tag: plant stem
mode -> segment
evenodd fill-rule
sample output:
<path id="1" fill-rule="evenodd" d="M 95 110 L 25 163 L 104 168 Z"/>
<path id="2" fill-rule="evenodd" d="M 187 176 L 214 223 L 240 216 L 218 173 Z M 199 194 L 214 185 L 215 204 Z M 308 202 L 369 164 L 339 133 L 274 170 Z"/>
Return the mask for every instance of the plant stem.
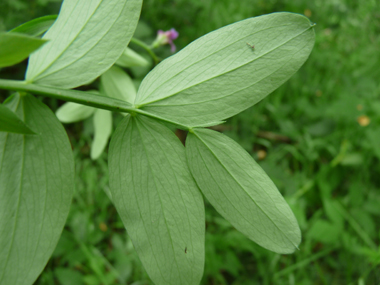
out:
<path id="1" fill-rule="evenodd" d="M 176 125 L 179 129 L 189 130 L 191 127 L 183 125 L 137 108 L 130 103 L 121 100 L 77 90 L 64 89 L 53 87 L 27 83 L 25 81 L 9 80 L 0 79 L 0 89 L 28 92 L 35 94 L 80 104 L 102 109 L 119 112 L 125 112 L 135 114 L 141 114 L 162 121 Z"/>
<path id="2" fill-rule="evenodd" d="M 141 41 L 135 38 L 132 38 L 130 42 L 135 44 L 141 47 L 145 50 L 147 51 L 154 61 L 154 64 L 157 65 L 160 61 L 160 60 L 148 45 Z"/>

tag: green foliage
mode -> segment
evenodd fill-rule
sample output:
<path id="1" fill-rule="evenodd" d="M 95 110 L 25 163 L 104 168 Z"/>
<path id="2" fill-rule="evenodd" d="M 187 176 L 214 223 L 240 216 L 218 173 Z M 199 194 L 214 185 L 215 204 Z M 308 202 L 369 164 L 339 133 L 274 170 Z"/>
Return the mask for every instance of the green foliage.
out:
<path id="1" fill-rule="evenodd" d="M 165 60 L 152 71 L 143 81 L 139 90 L 135 104 L 146 111 L 188 126 L 196 126 L 225 119 L 242 111 L 258 102 L 292 76 L 306 60 L 310 53 L 314 43 L 314 32 L 308 19 L 300 15 L 288 13 L 278 13 L 249 19 L 230 25 L 208 34 L 195 41 L 177 54 Z M 255 48 L 248 47 L 247 42 L 255 44 Z"/>
<path id="2" fill-rule="evenodd" d="M 125 49 L 136 27 L 141 7 L 142 0 L 120 0 L 116 1 L 108 0 L 85 1 L 73 0 L 67 0 L 63 2 L 59 16 L 54 24 L 44 36 L 50 42 L 45 47 L 31 56 L 26 75 L 26 81 L 40 84 L 70 88 L 76 87 L 90 82 L 103 73 L 117 60 Z"/>
<path id="3" fill-rule="evenodd" d="M 94 159 L 98 158 L 101 155 L 108 143 L 108 141 L 112 131 L 112 112 L 105 110 L 99 109 L 95 111 L 94 118 L 94 139 L 91 148 L 91 158 Z"/>
<path id="4" fill-rule="evenodd" d="M 17 115 L 4 105 L 0 105 L 0 111 L 1 115 L 0 120 L 0 131 L 3 132 L 8 132 L 24 134 L 35 134 Z"/>
<path id="5" fill-rule="evenodd" d="M 149 65 L 149 62 L 143 57 L 128 47 L 126 49 L 117 61 L 116 64 L 122 67 L 128 67 L 141 66 L 145 66 Z"/>
<path id="6" fill-rule="evenodd" d="M 259 163 L 279 189 L 294 212 L 303 234 L 300 250 L 291 256 L 283 256 L 261 249 L 240 233 L 217 213 L 206 199 L 206 236 L 204 284 L 313 284 L 375 284 L 379 281 L 378 267 L 380 263 L 379 242 L 379 211 L 380 197 L 378 192 L 379 152 L 378 142 L 379 124 L 379 70 L 380 56 L 378 52 L 380 26 L 377 1 L 354 2 L 345 0 L 308 2 L 299 0 L 265 1 L 261 0 L 221 1 L 144 0 L 143 21 L 139 24 L 135 37 L 153 42 L 153 34 L 147 24 L 155 30 L 174 27 L 181 33 L 176 46 L 185 46 L 191 41 L 217 28 L 252 16 L 278 11 L 303 13 L 316 22 L 316 46 L 305 66 L 267 99 L 229 120 L 222 126 L 213 127 L 234 139 L 254 157 L 260 159 Z M 89 161 L 93 117 L 81 123 L 66 126 L 77 157 L 77 191 L 66 229 L 52 258 L 37 284 L 151 284 L 110 201 L 101 190 L 108 191 L 107 153 L 102 154 L 96 162 Z M 3 0 L 0 4 L 0 16 L 5 13 L 3 30 L 40 15 L 57 13 L 57 9 L 46 12 L 46 1 Z M 2 78 L 17 77 L 24 73 L 23 64 L 0 71 Z M 127 70 L 137 87 L 148 69 L 132 67 Z M 56 89 L 55 93 L 69 95 L 84 101 L 88 98 L 82 92 Z M 108 100 L 103 96 L 96 97 L 97 108 L 109 102 L 121 106 L 121 102 Z M 25 84 L 37 94 L 50 93 L 52 89 Z M 163 48 L 156 50 L 161 57 L 169 56 L 169 52 Z M 132 42 L 131 47 L 140 53 L 145 52 Z M 6 7 L 17 7 L 18 12 L 9 13 Z M 47 100 L 53 109 L 57 106 L 54 100 Z M 97 80 L 89 89 L 98 88 Z M 115 123 L 122 117 L 113 115 Z M 123 102 L 125 108 L 132 107 Z M 108 104 L 108 110 L 115 110 Z"/>
<path id="7" fill-rule="evenodd" d="M 50 16 L 46 16 L 35 19 L 21 25 L 11 30 L 10 32 L 15 33 L 20 33 L 36 37 L 41 35 L 47 31 L 53 24 L 55 21 L 57 17 L 57 15 L 48 15 Z"/>
<path id="8" fill-rule="evenodd" d="M 202 197 L 188 169 L 185 156 L 185 150 L 176 136 L 168 129 L 157 122 L 142 116 L 136 117 L 127 116 L 119 125 L 113 136 L 110 147 L 109 167 L 110 171 L 110 183 L 112 199 L 145 268 L 155 284 L 198 284 L 203 274 L 204 260 L 204 207 Z"/>
<path id="9" fill-rule="evenodd" d="M 0 67 L 4 67 L 13 65 L 20 62 L 25 59 L 33 52 L 40 48 L 40 47 L 46 43 L 46 40 L 44 40 L 37 38 L 21 34 L 13 33 L 0 33 Z"/>
<path id="10" fill-rule="evenodd" d="M 6 106 L 16 113 L 29 126 L 39 135 L 25 135 L 0 132 L 0 144 L 2 148 L 0 155 L 0 192 L 0 217 L 0 226 L 1 230 L 0 239 L 0 269 L 0 284 L 32 284 L 43 269 L 57 244 L 69 211 L 74 187 L 74 163 L 71 148 L 65 131 L 62 126 L 49 108 L 30 95 L 23 96 L 17 95 L 6 102 Z"/>
<path id="11" fill-rule="evenodd" d="M 116 66 L 112 66 L 108 71 L 103 74 L 100 79 L 101 81 L 101 85 L 103 89 L 104 93 L 111 97 L 125 101 L 133 104 L 135 100 L 136 96 L 136 89 L 129 75 L 124 71 Z"/>
<path id="12" fill-rule="evenodd" d="M 187 157 L 192 174 L 201 190 L 216 210 L 238 230 L 263 247 L 278 253 L 292 253 L 297 249 L 301 239 L 301 234 L 296 220 L 289 207 L 273 183 L 252 157 L 235 142 L 227 137 L 215 131 L 204 129 L 196 129 L 189 134 L 186 141 Z"/>
<path id="13" fill-rule="evenodd" d="M 71 123 L 80 121 L 85 119 L 93 115 L 96 110 L 95 108 L 75 103 L 69 102 L 64 104 L 56 111 L 56 115 L 59 120 L 64 123 Z"/>

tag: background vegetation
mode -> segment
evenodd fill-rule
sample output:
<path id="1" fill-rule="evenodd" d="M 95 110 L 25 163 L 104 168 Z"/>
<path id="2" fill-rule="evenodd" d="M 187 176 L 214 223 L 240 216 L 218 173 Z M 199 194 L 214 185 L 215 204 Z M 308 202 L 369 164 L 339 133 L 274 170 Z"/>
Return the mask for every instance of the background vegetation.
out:
<path id="1" fill-rule="evenodd" d="M 174 27 L 181 34 L 176 41 L 178 50 L 208 32 L 241 19 L 279 11 L 288 11 L 304 14 L 316 23 L 316 45 L 308 61 L 289 81 L 257 105 L 230 119 L 226 124 L 214 127 L 237 141 L 258 160 L 286 198 L 296 215 L 303 233 L 303 239 L 299 251 L 292 255 L 279 255 L 260 248 L 237 231 L 206 202 L 206 263 L 203 284 L 380 284 L 380 47 L 380 2 L 376 0 L 359 1 L 341 0 L 239 0 L 145 0 L 140 23 L 135 37 L 149 44 L 153 41 L 158 29 L 167 30 Z M 136 254 L 113 205 L 107 197 L 108 187 L 107 152 L 94 162 L 89 157 L 93 126 L 90 118 L 82 123 L 66 125 L 76 159 L 77 183 L 76 193 L 65 230 L 52 258 L 36 284 L 135 284 L 151 284 Z M 8 30 L 22 23 L 39 16 L 58 13 L 61 1 L 37 0 L 0 0 L 0 30 Z M 0 78 L 23 79 L 26 62 L 0 71 Z M 128 70 L 138 84 L 148 70 L 139 68 Z M 169 47 L 162 47 L 156 51 L 163 58 L 170 55 Z M 62 102 L 41 98 L 55 110 Z M 114 127 L 122 117 L 114 114 Z M 4 91 L 0 91 L 1 101 L 9 94 Z M 130 45 L 138 51 L 138 47 Z"/>

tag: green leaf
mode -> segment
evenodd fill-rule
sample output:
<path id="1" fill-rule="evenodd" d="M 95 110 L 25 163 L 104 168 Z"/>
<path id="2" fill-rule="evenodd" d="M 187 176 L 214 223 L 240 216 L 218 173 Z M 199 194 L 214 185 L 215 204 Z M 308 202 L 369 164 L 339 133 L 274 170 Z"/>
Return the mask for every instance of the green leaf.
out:
<path id="1" fill-rule="evenodd" d="M 129 102 L 129 103 L 134 104 L 135 99 L 136 95 L 136 89 L 131 79 L 127 73 L 120 68 L 116 66 L 112 66 L 110 69 L 101 76 L 101 83 L 105 93 L 110 97 L 118 99 Z"/>
<path id="2" fill-rule="evenodd" d="M 204 262 L 204 243 L 205 219 L 203 199 L 189 171 L 186 161 L 184 148 L 178 139 L 168 128 L 153 120 L 142 116 L 133 117 L 129 115 L 120 123 L 111 140 L 109 153 L 110 183 L 113 200 L 137 252 L 144 266 L 152 280 L 157 284 L 181 284 L 198 285 L 202 277 Z"/>
<path id="3" fill-rule="evenodd" d="M 302 15 L 290 13 L 274 13 L 237 22 L 212 32 L 198 39 L 176 54 L 165 60 L 152 70 L 143 81 L 137 95 L 136 104 L 146 111 L 166 118 L 184 125 L 193 126 L 226 119 L 254 105 L 290 78 L 302 65 L 308 57 L 314 44 L 314 32 L 308 19 Z M 254 50 L 246 44 L 254 45 Z"/>
<path id="4" fill-rule="evenodd" d="M 13 33 L 0 33 L 0 67 L 4 67 L 13 65 L 18 63 L 22 61 L 27 58 L 30 54 L 39 48 L 47 42 L 44 40 L 21 34 Z"/>
<path id="5" fill-rule="evenodd" d="M 46 85 L 73 88 L 90 82 L 103 73 L 113 65 L 123 52 L 128 44 L 136 27 L 141 8 L 142 0 L 65 0 L 62 5 L 60 13 L 56 21 L 43 38 L 51 40 L 46 46 L 31 56 L 26 76 L 26 81 Z"/>
<path id="6" fill-rule="evenodd" d="M 66 123 L 71 123 L 80 121 L 85 119 L 91 116 L 97 109 L 95 108 L 75 103 L 69 102 L 64 104 L 59 108 L 57 109 L 56 114 L 57 117 L 61 122 Z"/>
<path id="7" fill-rule="evenodd" d="M 215 131 L 207 129 L 195 129 L 193 133 L 189 133 L 186 142 L 186 154 L 191 172 L 202 192 L 219 213 L 230 222 L 238 230 L 263 247 L 275 252 L 285 254 L 294 252 L 301 240 L 301 234 L 296 220 L 290 208 L 274 184 L 262 169 L 242 147 L 230 138 Z"/>
<path id="8" fill-rule="evenodd" d="M 74 188 L 74 162 L 70 143 L 64 129 L 50 109 L 34 97 L 28 95 L 22 97 L 18 96 L 7 102 L 7 106 L 26 122 L 25 123 L 39 134 L 34 136 L 5 133 L 0 133 L 0 249 L 0 284 L 32 284 L 44 268 L 48 260 L 57 244 L 68 214 Z"/>
<path id="9" fill-rule="evenodd" d="M 0 131 L 3 132 L 9 132 L 23 134 L 35 134 L 17 115 L 4 105 L 0 104 Z"/>
<path id="10" fill-rule="evenodd" d="M 112 112 L 106 110 L 98 109 L 94 115 L 94 139 L 91 148 L 91 158 L 95 160 L 101 155 L 105 148 L 108 142 L 108 140 L 111 134 L 112 128 Z"/>
<path id="11" fill-rule="evenodd" d="M 57 15 L 47 15 L 49 16 L 45 16 L 34 19 L 19 26 L 8 32 L 13 33 L 19 33 L 28 35 L 36 37 L 41 35 L 45 32 L 52 26 L 55 21 L 57 17 Z"/>
<path id="12" fill-rule="evenodd" d="M 126 49 L 120 57 L 116 62 L 117 65 L 124 67 L 147 66 L 149 63 L 145 58 L 141 56 L 137 53 L 128 47 Z"/>

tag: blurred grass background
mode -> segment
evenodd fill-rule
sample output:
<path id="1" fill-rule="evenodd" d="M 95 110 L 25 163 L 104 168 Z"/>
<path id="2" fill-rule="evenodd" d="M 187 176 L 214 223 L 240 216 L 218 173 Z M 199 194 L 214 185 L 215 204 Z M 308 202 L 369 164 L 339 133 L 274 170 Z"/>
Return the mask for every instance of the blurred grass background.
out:
<path id="1" fill-rule="evenodd" d="M 223 26 L 246 18 L 279 11 L 287 11 L 304 14 L 316 23 L 316 44 L 308 61 L 290 80 L 257 105 L 230 119 L 217 129 L 236 140 L 257 160 L 273 180 L 292 208 L 298 219 L 304 237 L 299 251 L 292 255 L 279 255 L 260 248 L 237 231 L 206 202 L 206 262 L 202 284 L 306 284 L 380 284 L 380 16 L 380 2 L 376 0 L 359 1 L 343 0 L 239 0 L 145 0 L 139 25 L 135 36 L 149 44 L 154 40 L 157 30 L 174 28 L 181 34 L 175 42 L 179 50 L 200 36 Z M 54 254 L 36 284 L 124 284 L 143 285 L 151 283 L 136 254 L 113 205 L 107 197 L 108 187 L 107 152 L 94 162 L 89 158 L 92 130 L 91 119 L 82 123 L 66 125 L 76 159 L 77 188 L 65 230 Z M 39 16 L 58 13 L 61 1 L 41 0 L 0 0 L 0 30 L 6 30 Z M 0 78 L 23 79 L 26 62 L 13 67 L 0 70 Z M 147 71 L 136 68 L 129 71 L 138 82 Z M 163 58 L 170 55 L 169 47 L 162 47 L 156 51 Z M 54 111 L 62 102 L 44 98 Z M 122 116 L 115 115 L 115 126 Z M 9 94 L 1 90 L 2 100 Z"/>

